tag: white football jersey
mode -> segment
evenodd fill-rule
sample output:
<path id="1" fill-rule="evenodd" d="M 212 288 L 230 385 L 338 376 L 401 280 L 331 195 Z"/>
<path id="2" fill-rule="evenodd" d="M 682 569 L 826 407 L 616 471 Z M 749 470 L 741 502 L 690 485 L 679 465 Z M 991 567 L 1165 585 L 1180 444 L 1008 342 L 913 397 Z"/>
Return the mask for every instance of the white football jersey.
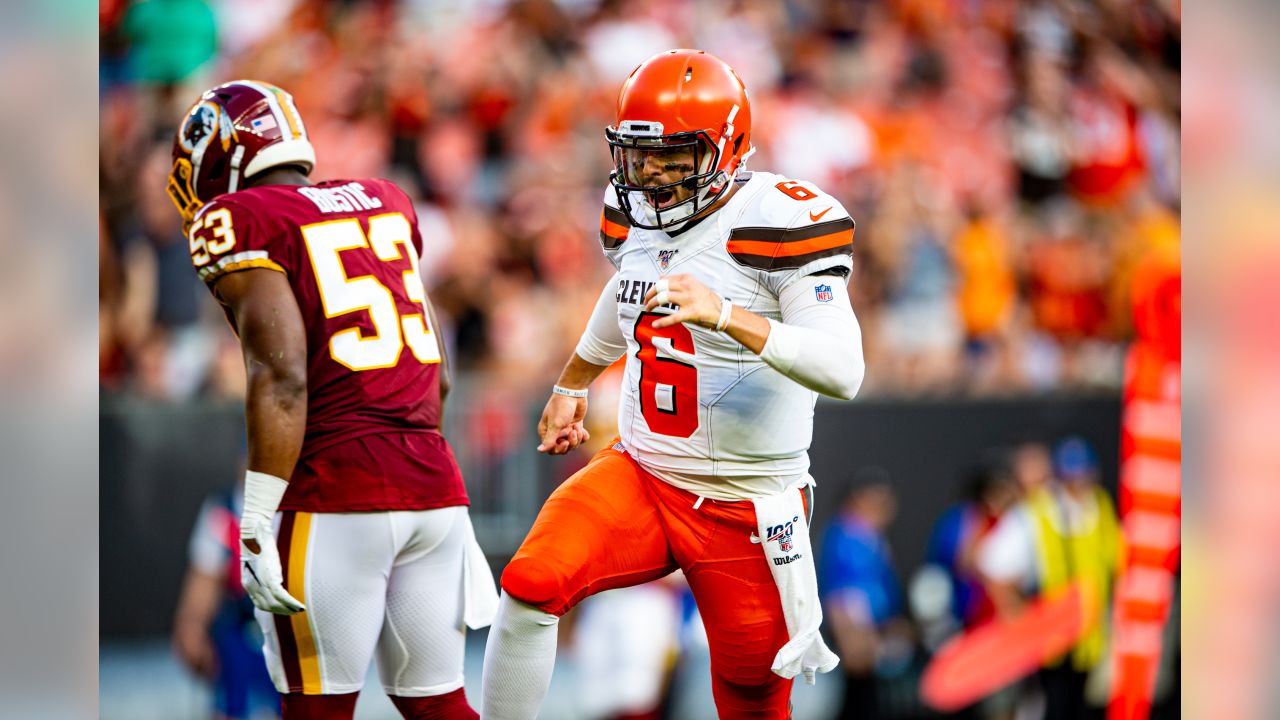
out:
<path id="1" fill-rule="evenodd" d="M 654 330 L 652 322 L 669 311 L 643 312 L 645 292 L 662 276 L 688 273 L 739 307 L 780 322 L 779 292 L 791 282 L 832 268 L 850 268 L 854 223 L 840 202 L 811 185 L 770 173 L 754 172 L 738 180 L 738 190 L 719 210 L 674 234 L 632 227 L 611 186 L 606 191 L 600 237 L 606 255 L 618 270 L 618 322 L 628 348 L 617 425 L 625 448 L 648 471 L 677 486 L 713 499 L 738 499 L 772 495 L 807 479 L 813 415 L 817 394 L 772 369 L 761 358 L 725 334 L 687 324 Z M 845 283 L 844 273 L 830 278 L 832 283 Z"/>

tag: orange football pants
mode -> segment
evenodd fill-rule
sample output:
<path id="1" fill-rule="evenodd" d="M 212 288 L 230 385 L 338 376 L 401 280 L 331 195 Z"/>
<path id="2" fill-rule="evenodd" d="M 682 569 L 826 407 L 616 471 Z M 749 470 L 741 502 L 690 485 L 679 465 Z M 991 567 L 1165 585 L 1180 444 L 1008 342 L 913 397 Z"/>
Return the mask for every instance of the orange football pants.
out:
<path id="1" fill-rule="evenodd" d="M 754 506 L 750 501 L 725 502 L 707 499 L 695 510 L 699 496 L 668 484 L 643 470 L 629 455 L 611 447 L 597 453 L 588 465 L 560 486 L 546 502 L 524 542 L 502 574 L 501 587 L 511 596 L 554 615 L 562 615 L 585 597 L 609 589 L 637 585 L 666 576 L 678 568 L 684 571 L 706 627 L 709 642 L 714 696 L 720 719 L 788 719 L 791 682 L 770 672 L 774 655 L 789 639 L 777 590 L 761 546 L 750 539 L 758 531 Z"/>

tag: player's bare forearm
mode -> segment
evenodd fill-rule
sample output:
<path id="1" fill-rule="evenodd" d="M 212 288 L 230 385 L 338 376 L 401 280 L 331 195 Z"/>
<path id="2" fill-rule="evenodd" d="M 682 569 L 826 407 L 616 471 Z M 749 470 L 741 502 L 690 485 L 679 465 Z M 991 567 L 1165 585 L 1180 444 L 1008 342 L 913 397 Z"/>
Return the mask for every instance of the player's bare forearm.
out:
<path id="1" fill-rule="evenodd" d="M 451 388 L 451 375 L 442 330 L 435 313 L 433 305 L 428 298 L 425 302 L 429 320 L 432 330 L 435 335 L 441 359 L 439 373 L 440 399 L 442 417 L 446 398 Z"/>
<path id="2" fill-rule="evenodd" d="M 246 422 L 248 438 L 248 469 L 286 479 L 291 476 L 302 446 L 306 426 L 307 398 L 305 372 L 300 376 L 286 372 L 282 373 L 279 367 L 268 363 L 246 352 L 245 357 L 249 377 L 246 401 Z"/>
<path id="3" fill-rule="evenodd" d="M 758 356 L 766 345 L 770 332 L 770 326 L 766 318 L 743 308 L 733 305 L 729 322 L 725 330 L 728 335 Z"/>
<path id="4" fill-rule="evenodd" d="M 273 270 L 251 269 L 230 274 L 219 280 L 215 289 L 218 296 L 232 311 L 243 352 L 247 374 L 246 421 L 248 436 L 248 469 L 287 480 L 291 476 L 302 446 L 306 426 L 307 408 L 306 341 L 301 315 L 286 276 Z"/>
<path id="5" fill-rule="evenodd" d="M 848 672 L 861 674 L 869 672 L 874 669 L 878 640 L 875 628 L 858 621 L 848 615 L 846 610 L 828 605 L 825 616 L 828 620 L 841 660 L 841 666 Z"/>
<path id="6" fill-rule="evenodd" d="M 585 389 L 609 367 L 588 362 L 575 352 L 566 364 L 556 384 L 562 387 L 572 389 Z"/>
<path id="7" fill-rule="evenodd" d="M 182 625 L 190 624 L 206 632 L 209 625 L 220 607 L 223 578 L 191 566 L 185 576 L 175 615 L 175 624 Z"/>
<path id="8" fill-rule="evenodd" d="M 220 607 L 223 587 L 223 578 L 193 568 L 189 569 L 183 583 L 175 616 L 172 641 L 174 649 L 181 660 L 194 672 L 202 677 L 211 678 L 217 669 L 217 661 L 209 635 L 209 628 Z"/>

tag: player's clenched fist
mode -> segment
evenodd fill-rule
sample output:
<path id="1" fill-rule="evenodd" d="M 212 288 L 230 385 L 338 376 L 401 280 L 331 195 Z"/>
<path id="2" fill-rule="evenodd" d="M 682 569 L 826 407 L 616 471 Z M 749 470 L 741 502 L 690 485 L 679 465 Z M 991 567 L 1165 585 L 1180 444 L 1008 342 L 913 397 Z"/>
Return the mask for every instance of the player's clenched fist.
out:
<path id="1" fill-rule="evenodd" d="M 725 301 L 691 274 L 681 274 L 664 277 L 658 280 L 645 296 L 645 311 L 652 311 L 659 306 L 670 304 L 677 306 L 677 310 L 669 315 L 654 321 L 653 326 L 659 328 L 686 322 L 695 324 L 705 328 L 716 329 L 721 323 L 721 316 Z"/>
<path id="2" fill-rule="evenodd" d="M 583 425 L 587 407 L 586 396 L 576 397 L 564 394 L 558 386 L 544 409 L 538 428 L 538 432 L 541 442 L 537 450 L 554 456 L 570 452 L 591 437 Z"/>

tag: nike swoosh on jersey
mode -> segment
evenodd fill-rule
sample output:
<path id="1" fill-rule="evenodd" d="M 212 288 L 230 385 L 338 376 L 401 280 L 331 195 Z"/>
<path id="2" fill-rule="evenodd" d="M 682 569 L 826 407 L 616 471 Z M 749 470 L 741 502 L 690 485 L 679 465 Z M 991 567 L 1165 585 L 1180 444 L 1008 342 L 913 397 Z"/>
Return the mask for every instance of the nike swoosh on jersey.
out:
<path id="1" fill-rule="evenodd" d="M 829 207 L 820 212 L 816 214 L 812 211 L 809 212 L 809 216 L 811 220 L 816 222 L 832 209 L 833 206 L 829 206 Z"/>

